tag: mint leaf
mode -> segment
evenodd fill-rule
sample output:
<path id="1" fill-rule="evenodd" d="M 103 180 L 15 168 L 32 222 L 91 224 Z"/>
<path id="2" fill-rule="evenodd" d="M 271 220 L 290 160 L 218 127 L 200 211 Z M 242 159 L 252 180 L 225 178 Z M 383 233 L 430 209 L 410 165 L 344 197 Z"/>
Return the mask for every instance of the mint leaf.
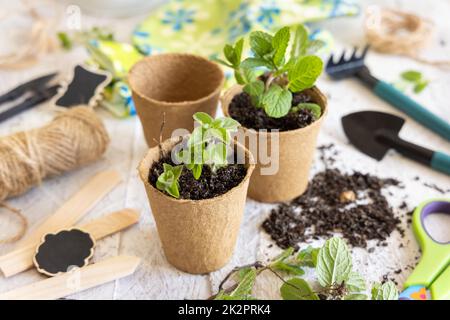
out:
<path id="1" fill-rule="evenodd" d="M 305 249 L 300 251 L 298 255 L 297 256 L 297 261 L 298 261 L 300 265 L 312 268 L 316 266 L 317 262 L 317 257 L 320 249 L 318 248 L 314 248 L 311 246 L 309 246 Z"/>
<path id="2" fill-rule="evenodd" d="M 319 300 L 318 296 L 313 291 L 309 285 L 306 281 L 300 278 L 294 278 L 287 281 L 281 286 L 280 291 L 281 295 L 284 300 Z"/>
<path id="3" fill-rule="evenodd" d="M 284 27 L 277 31 L 272 40 L 272 47 L 273 47 L 275 51 L 274 55 L 273 60 L 276 66 L 281 66 L 284 62 L 286 51 L 289 43 L 290 37 L 290 28 L 288 27 Z"/>
<path id="4" fill-rule="evenodd" d="M 199 124 L 203 125 L 207 125 L 212 123 L 213 122 L 213 118 L 208 114 L 204 112 L 198 112 L 193 115 L 193 119 L 199 123 Z"/>
<path id="5" fill-rule="evenodd" d="M 349 294 L 345 296 L 344 295 L 344 300 L 367 300 L 367 295 L 363 294 Z"/>
<path id="6" fill-rule="evenodd" d="M 345 283 L 345 285 L 348 291 L 352 293 L 357 293 L 366 290 L 366 286 L 364 278 L 359 274 L 359 273 L 351 271 L 353 272 L 350 272 L 347 280 Z"/>
<path id="7" fill-rule="evenodd" d="M 255 58 L 251 57 L 246 59 L 241 63 L 241 67 L 250 69 L 254 68 L 263 67 L 270 69 L 274 68 L 273 67 L 273 64 L 269 61 L 263 58 Z"/>
<path id="8" fill-rule="evenodd" d="M 291 49 L 291 54 L 290 52 L 291 59 L 296 59 L 301 56 L 304 55 L 306 48 L 308 40 L 308 33 L 306 29 L 303 25 L 301 25 L 301 24 L 297 26 L 295 30 L 293 43 Z"/>
<path id="9" fill-rule="evenodd" d="M 422 75 L 420 72 L 412 70 L 407 71 L 403 72 L 402 71 L 401 76 L 402 78 L 407 81 L 416 83 L 422 79 Z"/>
<path id="10" fill-rule="evenodd" d="M 270 34 L 260 31 L 255 31 L 250 34 L 250 46 L 252 50 L 255 54 L 256 55 L 260 57 L 264 57 L 266 54 L 271 53 L 273 49 L 272 44 L 272 38 L 273 38 Z"/>
<path id="11" fill-rule="evenodd" d="M 335 285 L 339 285 L 348 280 L 349 275 L 352 268 L 352 261 L 350 253 L 345 242 L 340 238 L 335 237 L 326 241 L 325 245 L 319 251 L 316 269 L 319 282 L 323 287 L 329 287 Z"/>
<path id="12" fill-rule="evenodd" d="M 273 269 L 285 272 L 289 274 L 294 274 L 292 275 L 300 276 L 305 274 L 305 271 L 298 265 L 281 261 L 273 264 L 272 263 L 272 267 Z"/>
<path id="13" fill-rule="evenodd" d="M 265 88 L 264 83 L 260 80 L 258 80 L 253 82 L 246 85 L 243 89 L 243 91 L 249 94 L 251 98 L 253 103 L 256 107 L 260 107 L 260 100 L 264 93 Z"/>
<path id="14" fill-rule="evenodd" d="M 242 58 L 242 55 L 244 43 L 244 39 L 242 38 L 236 42 L 234 49 L 234 51 L 236 62 L 235 66 L 238 67 Z"/>
<path id="15" fill-rule="evenodd" d="M 414 93 L 419 93 L 421 92 L 428 86 L 429 82 L 427 81 L 421 81 L 419 82 L 415 85 L 413 89 Z"/>
<path id="16" fill-rule="evenodd" d="M 230 296 L 234 297 L 235 298 L 245 299 L 251 295 L 256 278 L 257 274 L 255 269 L 253 268 L 249 268 L 245 273 L 241 273 L 240 276 L 240 281 L 237 287 L 231 292 Z"/>
<path id="17" fill-rule="evenodd" d="M 308 88 L 312 87 L 321 73 L 323 68 L 323 62 L 319 57 L 315 56 L 306 56 L 299 59 L 295 65 L 288 74 L 289 84 L 289 89 L 293 92 L 298 92 Z"/>
<path id="18" fill-rule="evenodd" d="M 274 118 L 279 118 L 285 116 L 289 111 L 291 107 L 292 99 L 292 93 L 288 90 L 282 88 L 276 84 L 272 84 L 269 89 L 264 95 L 261 102 L 264 108 L 267 115 Z"/>
<path id="19" fill-rule="evenodd" d="M 325 47 L 326 43 L 324 41 L 320 40 L 311 40 L 313 41 L 308 41 L 307 47 L 305 53 L 305 54 L 310 55 L 316 54 L 318 51 L 324 47 Z"/>
<path id="20" fill-rule="evenodd" d="M 395 284 L 391 281 L 388 281 L 383 284 L 379 284 L 379 283 L 374 284 L 371 292 L 372 294 L 372 300 L 398 300 L 398 291 Z"/>
<path id="21" fill-rule="evenodd" d="M 296 106 L 297 107 L 292 108 L 291 112 L 296 112 L 299 110 L 303 109 L 310 110 L 316 120 L 319 119 L 322 113 L 322 110 L 320 106 L 314 103 L 301 103 Z"/>
<path id="22" fill-rule="evenodd" d="M 223 51 L 224 53 L 225 58 L 231 63 L 231 65 L 235 66 L 236 60 L 236 56 L 234 48 L 231 45 L 227 44 L 226 44 Z"/>

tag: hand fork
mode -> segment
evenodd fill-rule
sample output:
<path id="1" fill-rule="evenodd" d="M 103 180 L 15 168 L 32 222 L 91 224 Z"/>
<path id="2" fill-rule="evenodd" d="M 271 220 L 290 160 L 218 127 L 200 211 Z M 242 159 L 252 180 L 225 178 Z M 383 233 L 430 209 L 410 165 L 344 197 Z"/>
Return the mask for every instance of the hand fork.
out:
<path id="1" fill-rule="evenodd" d="M 370 90 L 378 96 L 395 107 L 408 115 L 415 120 L 444 138 L 450 142 L 450 124 L 425 108 L 386 82 L 378 79 L 371 74 L 364 62 L 365 57 L 370 46 L 365 46 L 361 54 L 358 54 L 358 49 L 356 46 L 348 59 L 344 50 L 340 57 L 335 63 L 333 55 L 331 55 L 326 65 L 326 71 L 331 78 L 338 80 L 349 77 L 354 76 L 367 85 Z"/>

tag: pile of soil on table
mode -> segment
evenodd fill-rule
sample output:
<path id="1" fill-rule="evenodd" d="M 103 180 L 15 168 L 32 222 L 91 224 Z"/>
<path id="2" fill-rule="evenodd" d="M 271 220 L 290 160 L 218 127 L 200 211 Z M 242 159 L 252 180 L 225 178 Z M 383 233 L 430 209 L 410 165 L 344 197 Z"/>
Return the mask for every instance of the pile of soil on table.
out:
<path id="1" fill-rule="evenodd" d="M 249 95 L 244 92 L 242 92 L 233 97 L 228 109 L 229 115 L 243 126 L 247 128 L 256 130 L 263 129 L 271 130 L 274 129 L 278 129 L 281 131 L 286 131 L 293 130 L 305 127 L 316 121 L 311 111 L 309 110 L 302 109 L 297 112 L 289 112 L 286 116 L 279 118 L 273 118 L 268 116 L 265 112 L 263 108 L 256 108 L 253 104 Z M 303 92 L 293 93 L 292 106 L 296 106 L 300 103 L 317 103 L 310 96 Z"/>
<path id="2" fill-rule="evenodd" d="M 201 177 L 197 180 L 194 179 L 192 172 L 184 167 L 179 179 L 179 190 L 181 199 L 199 200 L 212 198 L 224 194 L 231 189 L 235 187 L 243 180 L 247 173 L 247 168 L 242 164 L 230 164 L 218 169 L 214 174 L 208 165 L 203 166 Z M 149 174 L 149 183 L 156 188 L 156 182 L 159 176 L 164 172 L 163 163 L 175 165 L 171 159 L 170 155 L 163 155 L 159 161 L 154 163 L 151 168 Z"/>
<path id="3" fill-rule="evenodd" d="M 344 173 L 337 169 L 328 167 L 335 159 L 336 152 L 331 145 L 318 148 L 322 155 L 321 159 L 327 165 L 325 170 L 316 174 L 311 180 L 305 193 L 291 202 L 282 204 L 271 211 L 270 216 L 263 222 L 263 228 L 280 248 L 297 247 L 299 242 L 307 242 L 320 237 L 328 238 L 339 232 L 352 246 L 367 248 L 367 240 L 378 240 L 378 245 L 386 245 L 385 241 L 395 229 L 403 236 L 405 232 L 400 226 L 401 222 L 399 218 L 395 216 L 393 209 L 381 191 L 390 186 L 399 188 L 403 187 L 398 180 L 389 178 L 382 178 L 372 175 L 358 172 Z M 324 156 L 324 150 L 332 151 L 332 156 Z M 407 209 L 406 204 L 402 204 L 403 209 Z"/>

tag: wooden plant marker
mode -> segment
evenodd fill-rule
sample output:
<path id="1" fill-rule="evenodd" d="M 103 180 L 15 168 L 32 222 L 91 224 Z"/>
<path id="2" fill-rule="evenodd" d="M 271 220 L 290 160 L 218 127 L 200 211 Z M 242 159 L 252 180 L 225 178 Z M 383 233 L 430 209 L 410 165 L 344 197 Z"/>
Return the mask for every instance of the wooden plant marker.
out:
<path id="1" fill-rule="evenodd" d="M 124 209 L 99 218 L 79 227 L 79 228 L 88 233 L 97 241 L 109 235 L 113 234 L 130 226 L 138 222 L 139 218 L 139 213 L 131 209 Z M 33 258 L 36 252 L 36 248 L 39 242 L 36 242 L 20 248 L 0 257 L 0 269 L 3 273 L 5 277 L 9 277 L 29 269 L 33 267 Z M 52 232 L 59 231 L 57 230 L 52 230 Z"/>
<path id="2" fill-rule="evenodd" d="M 52 215 L 21 241 L 18 244 L 17 249 L 23 248 L 31 244 L 37 246 L 41 239 L 45 234 L 72 226 L 86 214 L 121 181 L 120 175 L 115 171 L 104 171 L 96 175 L 74 195 L 66 202 Z"/>
<path id="3" fill-rule="evenodd" d="M 34 300 L 57 299 L 112 281 L 129 275 L 133 274 L 140 263 L 140 258 L 132 256 L 116 256 L 72 271 L 62 275 L 57 276 L 33 283 L 17 289 L 1 294 L 0 295 L 0 300 Z"/>

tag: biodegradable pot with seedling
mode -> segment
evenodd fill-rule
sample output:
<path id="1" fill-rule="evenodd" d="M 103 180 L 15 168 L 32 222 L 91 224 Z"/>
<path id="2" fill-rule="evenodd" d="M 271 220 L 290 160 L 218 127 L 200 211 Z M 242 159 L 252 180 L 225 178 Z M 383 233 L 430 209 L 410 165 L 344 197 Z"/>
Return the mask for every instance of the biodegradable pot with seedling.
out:
<path id="1" fill-rule="evenodd" d="M 198 125 L 189 136 L 182 139 L 172 138 L 151 149 L 139 165 L 139 173 L 144 184 L 158 231 L 167 260 L 178 269 L 195 274 L 211 272 L 220 268 L 226 264 L 233 253 L 244 209 L 250 177 L 254 168 L 253 160 L 249 151 L 232 139 L 231 133 L 237 131 L 239 123 L 231 118 L 212 119 L 207 113 L 195 113 L 194 118 Z"/>
<path id="2" fill-rule="evenodd" d="M 134 65 L 130 71 L 128 79 L 132 90 L 132 95 L 136 110 L 142 125 L 147 144 L 151 147 L 157 145 L 160 133 L 158 124 L 162 123 L 164 116 L 166 125 L 162 134 L 164 140 L 169 138 L 176 129 L 185 129 L 191 132 L 193 128 L 192 115 L 197 112 L 204 112 L 214 117 L 216 113 L 219 98 L 224 82 L 224 73 L 217 64 L 202 57 L 190 54 L 170 53 L 150 56 L 143 59 Z"/>
<path id="3" fill-rule="evenodd" d="M 291 42 L 291 28 L 281 28 L 274 36 L 264 32 L 258 31 L 250 33 L 250 46 L 254 56 L 241 60 L 245 40 L 241 39 L 234 45 L 225 45 L 224 54 L 227 61 L 217 60 L 234 70 L 235 77 L 238 84 L 227 91 L 222 98 L 222 107 L 225 114 L 240 122 L 249 141 L 256 141 L 256 147 L 246 144 L 257 159 L 256 169 L 250 181 L 249 196 L 256 200 L 264 202 L 277 202 L 290 200 L 302 194 L 306 189 L 317 138 L 327 107 L 326 97 L 314 85 L 324 66 L 320 58 L 311 54 L 323 44 L 316 40 L 309 40 L 307 30 L 301 25 L 296 28 Z M 262 143 L 266 144 L 263 150 L 267 148 L 271 164 L 260 162 Z M 275 173 L 267 174 L 263 169 L 269 165 L 279 169 Z M 278 143 L 278 149 L 273 145 Z"/>

